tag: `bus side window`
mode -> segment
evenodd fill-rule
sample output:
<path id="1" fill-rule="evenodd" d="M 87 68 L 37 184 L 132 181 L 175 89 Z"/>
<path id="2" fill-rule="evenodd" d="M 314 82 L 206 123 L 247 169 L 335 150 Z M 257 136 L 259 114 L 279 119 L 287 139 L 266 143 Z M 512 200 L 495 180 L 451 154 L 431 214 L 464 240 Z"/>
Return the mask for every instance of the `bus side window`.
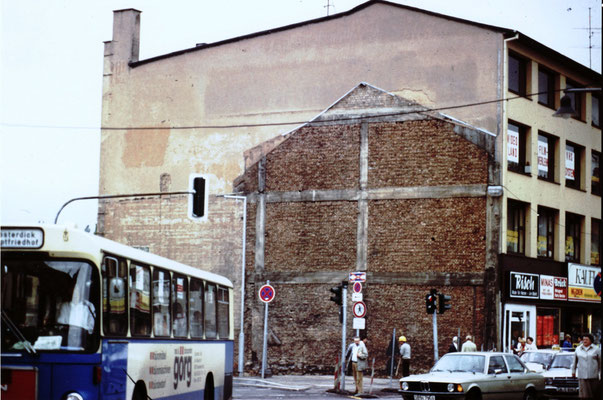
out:
<path id="1" fill-rule="evenodd" d="M 217 313 L 218 319 L 218 332 L 220 339 L 225 339 L 229 338 L 230 329 L 229 318 L 230 317 L 229 310 L 229 292 L 228 288 L 222 287 L 218 287 Z"/>
<path id="2" fill-rule="evenodd" d="M 217 317 L 216 313 L 217 305 L 217 290 L 216 285 L 211 283 L 207 283 L 206 287 L 205 298 L 204 316 L 205 334 L 206 339 L 215 339 L 217 336 Z"/>
<path id="3" fill-rule="evenodd" d="M 171 330 L 170 305 L 171 301 L 170 294 L 170 276 L 169 272 L 162 270 L 158 268 L 154 268 L 153 273 L 153 296 L 152 300 L 153 308 L 153 324 L 155 336 L 169 336 Z"/>
<path id="4" fill-rule="evenodd" d="M 175 274 L 172 281 L 173 285 L 172 292 L 174 293 L 173 304 L 173 333 L 174 337 L 187 337 L 188 333 L 187 312 L 188 282 L 185 276 Z"/>
<path id="5" fill-rule="evenodd" d="M 150 297 L 150 285 L 151 287 L 150 271 L 148 267 L 137 265 L 132 265 L 130 272 L 130 327 L 132 336 L 149 336 L 151 333 L 151 320 Z"/>
<path id="6" fill-rule="evenodd" d="M 204 297 L 203 282 L 196 279 L 191 279 L 190 286 L 189 309 L 190 316 L 189 317 L 191 338 L 203 338 L 203 305 Z"/>
<path id="7" fill-rule="evenodd" d="M 126 281 L 126 275 L 127 265 L 126 260 L 113 257 L 105 256 L 102 269 L 103 277 L 103 325 L 104 333 L 108 335 L 125 335 L 127 331 L 126 294 L 127 290 Z"/>

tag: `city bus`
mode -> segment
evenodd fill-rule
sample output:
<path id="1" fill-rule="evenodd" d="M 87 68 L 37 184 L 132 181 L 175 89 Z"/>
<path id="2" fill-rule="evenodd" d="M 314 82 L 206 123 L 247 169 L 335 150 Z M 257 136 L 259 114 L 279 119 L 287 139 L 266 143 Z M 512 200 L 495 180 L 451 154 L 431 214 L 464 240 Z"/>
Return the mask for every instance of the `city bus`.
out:
<path id="1" fill-rule="evenodd" d="M 3 400 L 20 399 L 85 400 L 152 399 L 230 399 L 232 395 L 233 373 L 233 288 L 230 279 L 195 268 L 70 227 L 51 225 L 13 225 L 1 227 L 2 301 L 1 389 L 0 396 Z"/>

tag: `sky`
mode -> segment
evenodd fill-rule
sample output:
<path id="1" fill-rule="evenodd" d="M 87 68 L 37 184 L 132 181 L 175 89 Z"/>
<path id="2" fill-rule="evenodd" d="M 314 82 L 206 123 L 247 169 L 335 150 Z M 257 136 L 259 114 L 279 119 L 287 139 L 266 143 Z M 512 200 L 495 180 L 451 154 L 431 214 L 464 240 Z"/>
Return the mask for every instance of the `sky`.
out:
<path id="1" fill-rule="evenodd" d="M 192 47 L 197 43 L 209 43 L 321 17 L 347 11 L 365 1 L 357 0 L 224 0 L 218 1 L 178 0 L 1 0 L 0 127 L 0 223 L 53 223 L 61 206 L 71 198 L 98 195 L 103 52 L 103 42 L 112 39 L 113 10 L 135 8 L 141 11 L 140 60 Z M 589 0 L 392 0 L 398 3 L 464 19 L 516 30 L 601 73 L 601 2 Z M 61 212 L 58 223 L 72 223 L 83 229 L 89 226 L 93 230 L 96 223 L 97 201 L 87 200 L 72 203 Z M 589 6 L 591 10 L 592 48 L 589 58 Z"/>

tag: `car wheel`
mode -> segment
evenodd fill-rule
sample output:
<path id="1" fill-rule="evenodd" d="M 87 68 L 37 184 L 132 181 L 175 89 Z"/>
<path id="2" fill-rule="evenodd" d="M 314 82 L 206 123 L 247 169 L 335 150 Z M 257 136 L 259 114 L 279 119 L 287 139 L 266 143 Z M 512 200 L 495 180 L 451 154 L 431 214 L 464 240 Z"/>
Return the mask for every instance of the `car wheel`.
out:
<path id="1" fill-rule="evenodd" d="M 481 393 L 477 390 L 473 390 L 468 393 L 467 394 L 465 398 L 467 400 L 481 400 Z"/>
<path id="2" fill-rule="evenodd" d="M 524 400 L 537 400 L 538 398 L 534 390 L 529 390 L 527 391 L 526 391 L 523 397 Z"/>

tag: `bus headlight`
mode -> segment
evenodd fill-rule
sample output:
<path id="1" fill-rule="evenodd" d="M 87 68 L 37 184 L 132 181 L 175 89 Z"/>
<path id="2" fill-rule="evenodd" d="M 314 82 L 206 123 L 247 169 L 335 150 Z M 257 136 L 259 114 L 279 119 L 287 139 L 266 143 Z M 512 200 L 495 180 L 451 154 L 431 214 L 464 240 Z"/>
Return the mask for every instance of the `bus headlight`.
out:
<path id="1" fill-rule="evenodd" d="M 78 393 L 74 392 L 67 394 L 64 399 L 65 400 L 84 400 L 82 396 Z"/>
<path id="2" fill-rule="evenodd" d="M 406 391 L 407 389 L 408 391 L 409 386 L 407 382 L 402 382 L 401 385 L 401 389 Z"/>

